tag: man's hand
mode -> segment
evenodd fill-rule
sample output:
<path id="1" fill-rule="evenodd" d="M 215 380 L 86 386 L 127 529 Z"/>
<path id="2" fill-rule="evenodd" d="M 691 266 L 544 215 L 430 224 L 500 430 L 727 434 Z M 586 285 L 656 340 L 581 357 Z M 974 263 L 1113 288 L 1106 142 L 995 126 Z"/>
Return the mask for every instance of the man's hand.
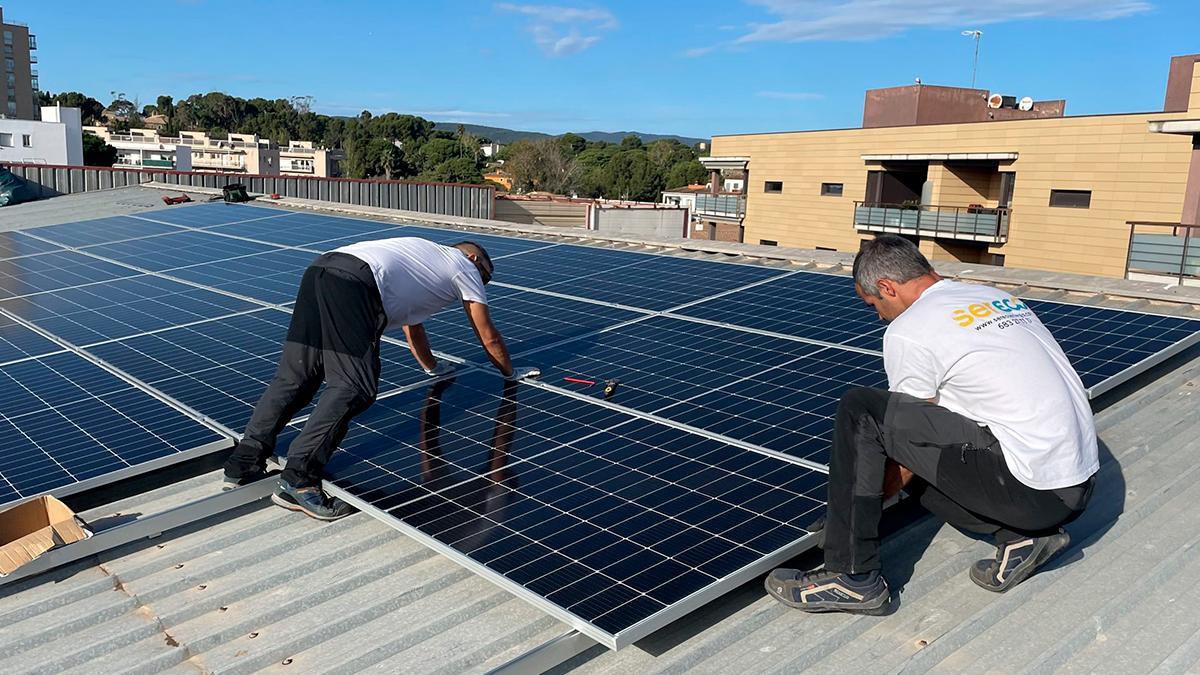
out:
<path id="1" fill-rule="evenodd" d="M 539 377 L 541 373 L 539 368 L 533 367 L 514 367 L 511 373 L 505 377 L 506 380 L 513 381 Z"/>
<path id="2" fill-rule="evenodd" d="M 431 377 L 437 377 L 449 374 L 455 371 L 456 367 L 454 363 L 444 360 L 439 360 L 433 368 L 424 370 L 426 374 Z"/>

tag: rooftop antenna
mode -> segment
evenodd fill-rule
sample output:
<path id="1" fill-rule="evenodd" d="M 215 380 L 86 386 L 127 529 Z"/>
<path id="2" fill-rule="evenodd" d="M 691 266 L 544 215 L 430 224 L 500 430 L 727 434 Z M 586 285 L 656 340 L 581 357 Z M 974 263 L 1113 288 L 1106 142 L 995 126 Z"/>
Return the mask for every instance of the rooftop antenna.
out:
<path id="1" fill-rule="evenodd" d="M 975 88 L 979 55 L 980 43 L 983 33 L 981 30 L 963 30 L 960 35 L 972 38 L 975 43 L 974 58 L 972 70 L 971 88 Z"/>

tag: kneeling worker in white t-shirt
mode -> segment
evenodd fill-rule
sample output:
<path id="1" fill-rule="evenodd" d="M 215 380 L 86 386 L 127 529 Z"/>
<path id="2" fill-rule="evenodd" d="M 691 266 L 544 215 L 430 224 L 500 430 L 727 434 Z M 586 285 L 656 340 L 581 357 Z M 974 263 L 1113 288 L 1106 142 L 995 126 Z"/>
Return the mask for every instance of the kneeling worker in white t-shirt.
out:
<path id="1" fill-rule="evenodd" d="M 286 465 L 272 499 L 278 505 L 325 521 L 351 514 L 351 506 L 326 494 L 321 487 L 323 468 L 347 432 L 350 421 L 375 401 L 380 373 L 380 339 L 385 330 L 402 328 L 413 356 L 430 377 L 452 373 L 454 366 L 432 354 L 422 322 L 451 303 L 462 302 L 468 319 L 491 361 L 504 377 L 513 380 L 538 376 L 537 368 L 514 368 L 501 334 L 490 318 L 484 286 L 490 281 L 494 267 L 484 247 L 469 241 L 449 247 L 418 238 L 392 238 L 349 245 L 319 256 L 307 269 L 301 282 L 277 372 L 255 408 L 241 441 L 225 465 L 225 489 L 247 484 L 265 477 L 265 461 L 274 451 L 278 435 L 295 414 L 312 400 L 323 381 L 327 385 L 299 435 L 290 444 Z"/>
<path id="2" fill-rule="evenodd" d="M 879 531 L 883 500 L 903 487 L 932 513 L 959 529 L 992 536 L 998 548 L 994 559 L 979 560 L 970 570 L 970 579 L 987 590 L 1003 592 L 1021 582 L 1070 543 L 1062 526 L 1077 517 L 1087 505 L 1099 464 L 1093 417 L 1082 383 L 1054 338 L 1023 302 L 995 288 L 941 279 L 913 243 L 893 235 L 882 235 L 863 244 L 853 266 L 857 293 L 889 323 L 882 344 L 890 391 L 866 388 L 849 389 L 839 403 L 830 466 L 828 507 L 824 525 L 824 569 L 810 574 L 777 568 L 764 581 L 768 592 L 782 603 L 807 611 L 882 614 L 888 610 L 891 594 L 880 572 Z"/>

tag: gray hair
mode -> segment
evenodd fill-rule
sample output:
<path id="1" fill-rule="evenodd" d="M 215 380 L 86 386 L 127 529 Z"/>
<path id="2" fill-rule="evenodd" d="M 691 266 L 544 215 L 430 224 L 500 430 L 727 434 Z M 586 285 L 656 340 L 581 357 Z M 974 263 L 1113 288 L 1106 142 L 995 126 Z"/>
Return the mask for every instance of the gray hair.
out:
<path id="1" fill-rule="evenodd" d="M 877 296 L 881 294 L 877 284 L 881 279 L 888 279 L 900 283 L 904 283 L 932 272 L 932 266 L 915 244 L 900 236 L 889 234 L 881 234 L 870 240 L 864 240 L 853 262 L 853 275 L 855 282 L 866 294 Z"/>

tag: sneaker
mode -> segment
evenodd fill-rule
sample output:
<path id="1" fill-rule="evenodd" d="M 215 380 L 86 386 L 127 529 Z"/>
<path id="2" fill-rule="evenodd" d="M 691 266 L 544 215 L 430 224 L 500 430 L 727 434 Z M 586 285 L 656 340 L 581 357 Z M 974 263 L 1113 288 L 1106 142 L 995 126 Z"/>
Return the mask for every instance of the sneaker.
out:
<path id="1" fill-rule="evenodd" d="M 845 574 L 821 570 L 806 574 L 798 570 L 780 568 L 767 575 L 764 585 L 769 595 L 787 606 L 812 613 L 839 612 L 872 615 L 884 615 L 890 607 L 890 591 L 882 575 L 874 573 L 871 580 L 856 583 Z"/>
<path id="2" fill-rule="evenodd" d="M 277 488 L 271 498 L 272 502 L 279 506 L 289 510 L 302 512 L 312 518 L 324 521 L 333 521 L 352 514 L 355 510 L 350 505 L 339 499 L 329 496 L 318 486 L 297 488 L 292 486 L 284 480 L 280 479 Z"/>
<path id="3" fill-rule="evenodd" d="M 1030 538 L 999 545 L 995 557 L 978 561 L 970 570 L 970 579 L 984 589 L 995 592 L 1004 592 L 1028 578 L 1041 566 L 1070 544 L 1070 536 L 1060 528 L 1057 533 L 1044 537 Z"/>
<path id="4" fill-rule="evenodd" d="M 222 488 L 223 491 L 227 491 L 242 487 L 266 478 L 268 474 L 265 468 L 257 468 L 252 474 L 238 478 L 231 477 L 227 473 L 223 475 Z"/>

